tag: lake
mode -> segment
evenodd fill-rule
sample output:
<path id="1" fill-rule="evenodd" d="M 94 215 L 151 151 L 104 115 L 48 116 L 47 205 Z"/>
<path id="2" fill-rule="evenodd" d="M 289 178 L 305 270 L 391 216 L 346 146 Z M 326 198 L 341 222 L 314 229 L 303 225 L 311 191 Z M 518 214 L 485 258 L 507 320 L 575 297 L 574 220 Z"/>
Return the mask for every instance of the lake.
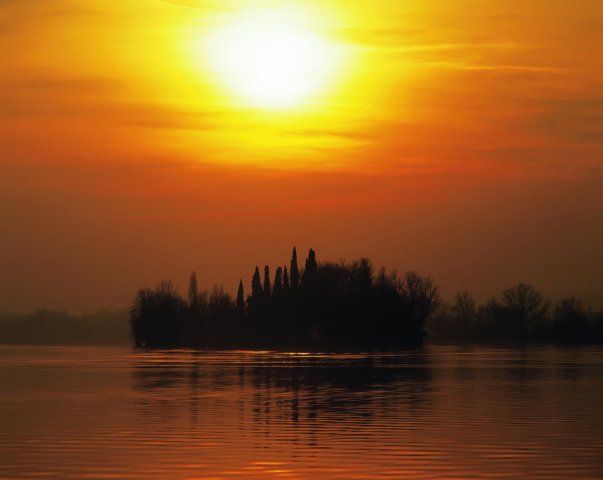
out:
<path id="1" fill-rule="evenodd" d="M 424 348 L 395 354 L 312 354 L 247 351 L 140 351 L 117 347 L 50 347 L 0 346 L 0 478 L 5 479 L 285 479 L 416 479 L 519 478 L 532 479 L 603 478 L 603 348 L 570 348 L 535 346 L 520 348 L 429 345 Z"/>

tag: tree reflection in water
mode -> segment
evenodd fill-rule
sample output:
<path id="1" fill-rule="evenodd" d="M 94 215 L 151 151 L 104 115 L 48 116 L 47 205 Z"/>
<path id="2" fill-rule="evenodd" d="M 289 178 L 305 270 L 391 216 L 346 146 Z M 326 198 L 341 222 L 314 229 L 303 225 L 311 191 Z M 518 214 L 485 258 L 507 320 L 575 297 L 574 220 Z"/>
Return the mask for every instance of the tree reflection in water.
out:
<path id="1" fill-rule="evenodd" d="M 402 352 L 338 354 L 304 353 L 181 351 L 167 351 L 142 353 L 133 371 L 135 389 L 148 393 L 140 398 L 141 407 L 150 415 L 157 415 L 157 407 L 165 415 L 188 410 L 193 426 L 204 409 L 212 410 L 218 423 L 223 416 L 237 416 L 242 428 L 247 428 L 269 437 L 271 425 L 296 427 L 302 424 L 312 438 L 312 425 L 325 421 L 330 422 L 345 421 L 347 426 L 369 422 L 373 417 L 386 416 L 390 409 L 407 411 L 409 421 L 426 408 L 430 400 L 432 375 L 429 357 L 419 348 Z"/>

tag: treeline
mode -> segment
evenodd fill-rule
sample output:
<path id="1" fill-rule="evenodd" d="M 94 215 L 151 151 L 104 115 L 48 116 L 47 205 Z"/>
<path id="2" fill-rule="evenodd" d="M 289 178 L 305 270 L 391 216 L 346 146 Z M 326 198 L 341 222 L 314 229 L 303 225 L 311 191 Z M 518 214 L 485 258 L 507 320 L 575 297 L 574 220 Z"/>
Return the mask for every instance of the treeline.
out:
<path id="1" fill-rule="evenodd" d="M 408 272 L 402 276 L 381 269 L 377 273 L 369 260 L 364 258 L 353 262 L 332 262 L 318 263 L 314 250 L 310 250 L 303 269 L 298 266 L 297 253 L 294 247 L 289 265 L 276 267 L 272 281 L 270 267 L 264 266 L 263 279 L 257 266 L 251 278 L 251 292 L 246 297 L 243 280 L 239 284 L 236 300 L 223 291 L 222 287 L 215 287 L 211 293 L 198 290 L 196 273 L 192 273 L 186 298 L 179 296 L 171 281 L 163 281 L 154 289 L 142 289 L 137 293 L 131 312 L 131 324 L 135 345 L 142 347 L 207 346 L 322 347 L 394 348 L 399 346 L 420 344 L 423 340 L 425 323 L 435 310 L 439 301 L 439 293 L 431 278 L 421 276 L 414 272 Z"/>
<path id="2" fill-rule="evenodd" d="M 101 311 L 94 313 L 79 315 L 72 315 L 65 312 L 42 309 L 29 314 L 0 313 L 0 343 L 9 344 L 66 345 L 127 345 L 130 341 L 130 330 L 128 326 L 128 311 Z"/>
<path id="3" fill-rule="evenodd" d="M 436 340 L 469 341 L 525 342 L 594 343 L 603 343 L 603 312 L 597 312 L 586 308 L 581 301 L 573 297 L 562 299 L 553 304 L 541 292 L 531 285 L 520 284 L 503 291 L 500 297 L 491 299 L 479 306 L 471 293 L 465 292 L 457 294 L 451 303 L 442 303 L 437 312 L 430 320 L 428 327 L 430 338 Z"/>

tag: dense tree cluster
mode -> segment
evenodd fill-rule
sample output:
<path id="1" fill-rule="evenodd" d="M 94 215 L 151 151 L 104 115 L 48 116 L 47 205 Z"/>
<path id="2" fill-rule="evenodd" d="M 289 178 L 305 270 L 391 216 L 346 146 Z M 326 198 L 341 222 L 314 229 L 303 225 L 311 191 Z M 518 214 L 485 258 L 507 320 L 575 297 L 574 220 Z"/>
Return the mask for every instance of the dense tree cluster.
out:
<path id="1" fill-rule="evenodd" d="M 246 298 L 243 282 L 239 283 L 236 301 L 218 287 L 212 293 L 198 292 L 196 274 L 191 275 L 187 300 L 180 297 L 171 282 L 162 282 L 154 289 L 139 290 L 131 311 L 131 323 L 136 346 L 202 346 L 333 347 L 391 348 L 421 343 L 424 335 L 424 324 L 438 306 L 439 294 L 432 280 L 409 271 L 403 276 L 381 270 L 376 274 L 368 258 L 348 263 L 318 263 L 314 250 L 310 249 L 303 270 L 299 269 L 295 247 L 289 266 L 277 266 L 272 283 L 269 266 L 264 266 L 263 281 L 258 266 L 251 277 L 251 294 Z"/>
<path id="2" fill-rule="evenodd" d="M 553 305 L 533 285 L 519 284 L 503 291 L 500 298 L 492 298 L 482 305 L 477 305 L 472 294 L 465 292 L 457 294 L 451 304 L 442 304 L 437 312 L 431 319 L 428 327 L 430 335 L 434 339 L 462 341 L 509 341 L 513 342 L 538 341 L 547 341 L 569 343 L 603 343 L 603 312 L 595 312 L 586 308 L 580 301 L 573 297 L 562 299 Z"/>

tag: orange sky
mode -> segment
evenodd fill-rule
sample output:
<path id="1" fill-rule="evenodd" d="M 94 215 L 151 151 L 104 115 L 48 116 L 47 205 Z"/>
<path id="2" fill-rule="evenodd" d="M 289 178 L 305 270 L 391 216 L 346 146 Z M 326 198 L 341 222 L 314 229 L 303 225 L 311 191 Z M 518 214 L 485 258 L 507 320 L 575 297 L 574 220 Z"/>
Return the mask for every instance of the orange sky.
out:
<path id="1" fill-rule="evenodd" d="M 169 277 L 182 286 L 193 268 L 204 286 L 222 282 L 232 292 L 241 276 L 248 286 L 254 265 L 288 261 L 293 243 L 304 253 L 312 245 L 321 260 L 368 256 L 391 269 L 413 269 L 433 275 L 447 296 L 462 288 L 475 292 L 480 301 L 519 281 L 533 283 L 552 297 L 575 294 L 595 306 L 603 306 L 603 10 L 600 0 L 417 1 L 199 1 L 3 0 L 0 11 L 0 309 L 26 311 L 43 306 L 77 311 L 127 306 L 137 289 Z M 224 87 L 225 80 L 206 67 L 203 43 L 223 21 L 249 11 L 292 12 L 337 51 L 341 59 L 320 92 L 294 108 L 267 110 L 246 105 Z"/>

